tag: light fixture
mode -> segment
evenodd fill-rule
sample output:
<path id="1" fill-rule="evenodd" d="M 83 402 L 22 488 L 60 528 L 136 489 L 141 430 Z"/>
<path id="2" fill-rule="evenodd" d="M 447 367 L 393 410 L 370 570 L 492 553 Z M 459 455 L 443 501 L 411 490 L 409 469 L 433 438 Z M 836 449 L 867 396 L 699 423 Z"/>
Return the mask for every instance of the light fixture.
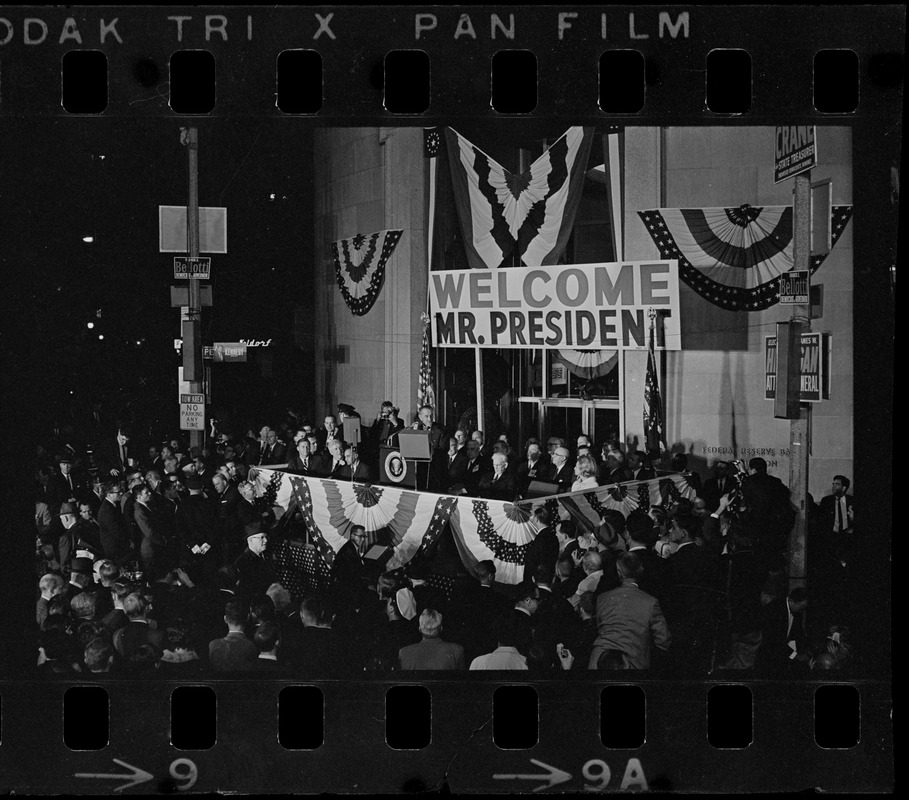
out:
<path id="1" fill-rule="evenodd" d="M 94 328 L 94 323 L 92 322 L 88 322 L 87 324 L 87 328 L 91 330 L 92 329 Z"/>
<path id="2" fill-rule="evenodd" d="M 104 339 L 104 335 L 103 334 L 99 334 L 98 337 L 99 340 L 103 340 Z"/>
<path id="3" fill-rule="evenodd" d="M 82 241 L 86 243 L 93 243 L 95 238 L 91 235 L 87 235 L 82 237 Z"/>

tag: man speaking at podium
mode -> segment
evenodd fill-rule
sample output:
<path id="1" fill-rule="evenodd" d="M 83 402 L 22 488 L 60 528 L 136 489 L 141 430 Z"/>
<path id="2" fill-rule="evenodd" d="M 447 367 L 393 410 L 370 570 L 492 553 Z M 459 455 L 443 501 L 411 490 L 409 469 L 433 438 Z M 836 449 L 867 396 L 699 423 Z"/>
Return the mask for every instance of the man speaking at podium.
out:
<path id="1" fill-rule="evenodd" d="M 448 439 L 445 429 L 433 419 L 433 408 L 428 405 L 423 405 L 419 410 L 418 420 L 412 424 L 412 429 L 428 431 L 432 458 L 428 466 L 429 474 L 426 475 L 427 465 L 419 462 L 417 474 L 417 489 L 440 493 L 444 492 L 447 484 L 447 451 Z"/>

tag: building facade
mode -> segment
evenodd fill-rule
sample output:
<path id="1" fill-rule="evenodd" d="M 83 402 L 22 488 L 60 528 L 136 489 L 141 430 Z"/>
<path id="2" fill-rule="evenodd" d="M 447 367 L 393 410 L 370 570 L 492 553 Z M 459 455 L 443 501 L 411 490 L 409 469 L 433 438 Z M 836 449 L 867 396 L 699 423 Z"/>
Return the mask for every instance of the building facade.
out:
<path id="1" fill-rule="evenodd" d="M 445 153 L 440 154 L 432 181 L 421 128 L 321 128 L 314 135 L 314 296 L 310 335 L 315 359 L 315 409 L 349 403 L 370 419 L 383 399 L 392 399 L 408 422 L 416 413 L 423 312 L 427 310 L 427 270 L 467 268 Z M 592 148 L 587 176 L 571 238 L 560 263 L 614 262 L 617 251 L 626 262 L 660 258 L 660 253 L 638 212 L 651 209 L 791 206 L 793 179 L 773 183 L 774 127 L 627 127 L 620 133 L 620 208 L 596 169 L 607 157 L 599 143 Z M 680 281 L 681 350 L 658 353 L 668 451 L 688 453 L 690 465 L 705 475 L 713 461 L 762 455 L 772 472 L 786 481 L 789 474 L 789 421 L 774 418 L 774 401 L 765 398 L 765 338 L 791 316 L 791 306 L 775 304 L 762 311 L 727 311 L 711 303 Z M 506 431 L 518 446 L 530 436 L 590 434 L 598 443 L 616 438 L 629 449 L 642 446 L 646 349 L 604 354 L 597 378 L 582 377 L 554 352 L 486 349 L 482 355 L 487 430 Z M 827 333 L 831 344 L 829 398 L 810 406 L 809 491 L 817 498 L 826 493 L 833 474 L 853 475 L 853 275 L 851 220 L 811 281 L 822 286 L 821 315 L 811 320 L 811 330 Z M 383 286 L 370 312 L 353 316 L 337 287 L 331 242 L 388 229 L 404 231 L 387 264 Z M 476 425 L 475 351 L 437 348 L 432 352 L 439 419 L 451 430 L 459 424 Z M 818 164 L 811 174 L 812 183 L 830 180 L 833 206 L 852 205 L 852 139 L 849 127 L 818 127 L 816 139 Z M 472 133 L 474 143 L 512 171 L 521 171 L 552 142 L 551 132 L 532 131 L 526 140 L 495 136 L 489 127 Z M 432 255 L 429 251 L 430 194 L 434 196 Z"/>

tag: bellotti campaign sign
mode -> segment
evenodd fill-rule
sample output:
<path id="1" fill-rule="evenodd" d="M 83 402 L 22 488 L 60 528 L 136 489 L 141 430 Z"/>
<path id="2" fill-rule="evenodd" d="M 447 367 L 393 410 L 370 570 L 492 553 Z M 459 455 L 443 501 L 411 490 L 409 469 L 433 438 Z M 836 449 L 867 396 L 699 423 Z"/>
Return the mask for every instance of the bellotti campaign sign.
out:
<path id="1" fill-rule="evenodd" d="M 430 301 L 433 345 L 440 347 L 457 347 L 618 349 L 637 350 L 648 348 L 651 309 L 660 312 L 661 324 L 656 325 L 656 348 L 680 351 L 679 280 L 677 260 L 430 272 Z"/>

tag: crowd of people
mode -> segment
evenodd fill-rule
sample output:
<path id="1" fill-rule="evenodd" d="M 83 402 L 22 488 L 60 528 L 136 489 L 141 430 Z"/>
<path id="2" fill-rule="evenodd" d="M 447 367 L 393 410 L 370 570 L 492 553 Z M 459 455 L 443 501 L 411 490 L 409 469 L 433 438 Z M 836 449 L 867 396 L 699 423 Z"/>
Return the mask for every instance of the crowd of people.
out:
<path id="1" fill-rule="evenodd" d="M 812 670 L 855 670 L 850 565 L 854 537 L 852 500 L 846 476 L 834 476 L 831 494 L 816 505 L 808 498 L 808 587 L 789 590 L 786 553 L 795 516 L 787 487 L 756 457 L 746 465 L 716 462 L 707 480 L 689 470 L 684 454 L 673 457 L 669 471 L 684 474 L 697 496 L 631 512 L 602 511 L 602 524 L 589 531 L 550 502 L 534 508 L 537 535 L 526 552 L 523 583 L 513 587 L 498 582 L 494 561 L 482 561 L 444 583 L 434 580 L 431 554 L 384 573 L 365 557 L 367 531 L 355 526 L 334 560 L 329 585 L 297 597 L 280 583 L 273 545 L 289 535 L 251 480 L 257 467 L 270 466 L 304 475 L 375 482 L 381 446 L 392 446 L 405 427 L 426 432 L 433 456 L 424 466 L 426 487 L 447 493 L 514 501 L 533 494 L 594 490 L 601 485 L 652 479 L 661 474 L 644 454 L 611 441 L 596 449 L 589 437 L 529 439 L 518 453 L 505 434 L 488 442 L 481 431 L 457 430 L 450 437 L 426 405 L 409 427 L 387 401 L 369 426 L 345 404 L 318 427 L 296 416 L 242 435 L 212 427 L 202 448 L 189 448 L 180 437 L 137 449 L 127 428 L 81 450 L 68 444 L 53 458 L 54 442 L 39 448 L 36 523 L 38 670 L 50 674 L 114 674 L 174 677 L 262 671 L 290 677 L 323 677 L 408 670 L 525 670 L 537 676 L 561 676 L 582 670 L 634 670 L 696 677 L 723 672 L 792 678 Z"/>

